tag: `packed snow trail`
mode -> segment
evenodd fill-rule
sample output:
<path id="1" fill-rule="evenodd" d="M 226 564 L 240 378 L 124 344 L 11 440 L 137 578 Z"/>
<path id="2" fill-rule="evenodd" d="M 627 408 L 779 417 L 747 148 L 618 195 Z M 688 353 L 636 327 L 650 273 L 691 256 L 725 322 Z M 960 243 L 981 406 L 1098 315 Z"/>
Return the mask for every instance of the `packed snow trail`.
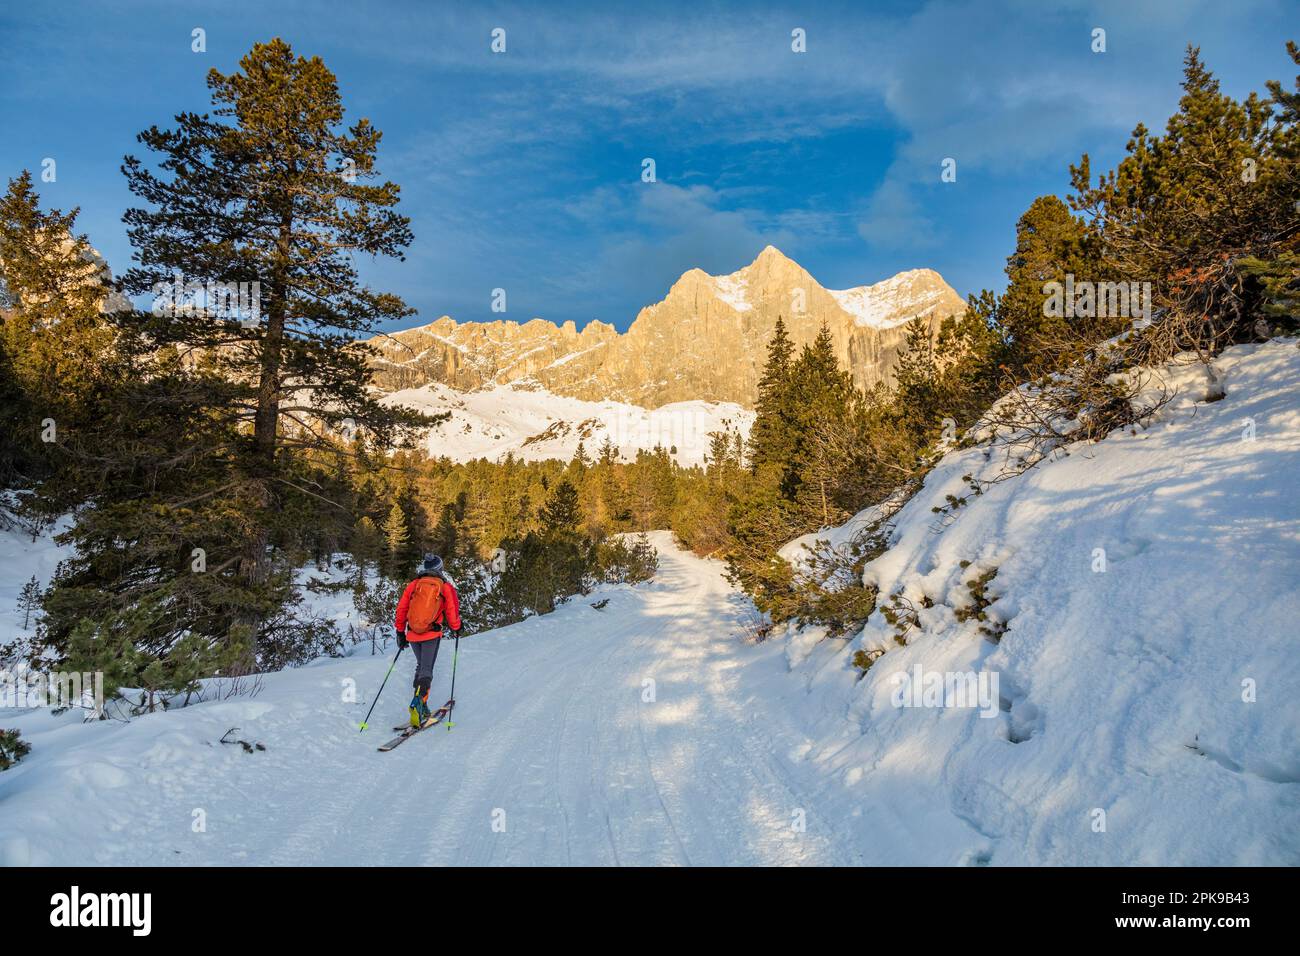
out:
<path id="1" fill-rule="evenodd" d="M 376 751 L 406 714 L 411 662 L 405 653 L 364 735 L 357 728 L 391 658 L 378 656 L 329 661 L 267 677 L 258 697 L 203 704 L 122 724 L 82 725 L 74 715 L 46 719 L 68 724 L 38 737 L 38 746 L 76 735 L 76 744 L 47 757 L 81 785 L 75 820 L 60 828 L 21 786 L 21 774 L 43 772 L 37 760 L 26 761 L 0 779 L 0 805 L 10 820 L 26 819 L 29 840 L 0 825 L 0 859 L 7 863 L 196 864 L 577 865 L 852 863 L 855 855 L 810 821 L 803 832 L 796 823 L 812 804 L 784 756 L 799 742 L 779 739 L 766 700 L 737 696 L 734 675 L 755 648 L 738 640 L 745 604 L 722 577 L 720 564 L 695 558 L 659 533 L 660 571 L 650 584 L 604 590 L 610 604 L 598 611 L 582 600 L 509 628 L 461 639 L 453 730 L 434 727 L 388 754 Z M 452 658 L 450 645 L 440 655 L 430 700 L 447 697 Z M 231 727 L 268 748 L 252 755 L 215 742 Z M 356 681 L 357 701 L 343 702 L 344 681 Z M 3 800 L 3 784 L 13 782 L 18 792 Z"/>

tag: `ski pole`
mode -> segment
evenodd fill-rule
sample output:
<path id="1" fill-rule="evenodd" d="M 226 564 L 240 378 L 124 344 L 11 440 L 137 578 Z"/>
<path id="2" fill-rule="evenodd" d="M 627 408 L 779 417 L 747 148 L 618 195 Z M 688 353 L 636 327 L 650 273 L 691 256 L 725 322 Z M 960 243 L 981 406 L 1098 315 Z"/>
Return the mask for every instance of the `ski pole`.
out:
<path id="1" fill-rule="evenodd" d="M 455 638 L 451 687 L 450 698 L 453 709 L 455 703 L 454 690 L 456 667 L 458 657 L 459 635 L 459 630 L 457 630 Z M 454 724 L 451 718 L 451 711 L 449 710 L 447 716 L 447 729 L 449 733 Z"/>
<path id="2" fill-rule="evenodd" d="M 398 658 L 404 649 L 404 646 L 399 646 L 398 651 L 393 660 L 378 691 L 369 711 L 360 725 L 360 732 L 364 732 L 368 726 L 368 721 L 387 681 L 394 669 Z"/>

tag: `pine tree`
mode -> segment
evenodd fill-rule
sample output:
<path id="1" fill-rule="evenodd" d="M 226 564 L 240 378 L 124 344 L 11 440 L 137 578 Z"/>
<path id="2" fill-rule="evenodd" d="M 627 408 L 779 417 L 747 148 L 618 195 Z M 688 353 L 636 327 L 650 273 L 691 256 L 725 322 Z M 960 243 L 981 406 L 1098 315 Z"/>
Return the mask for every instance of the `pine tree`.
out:
<path id="1" fill-rule="evenodd" d="M 104 401 L 124 372 L 111 329 L 99 312 L 109 290 L 84 235 L 76 234 L 78 211 L 42 210 L 28 171 L 12 179 L 0 203 L 0 422 L 0 489 L 46 482 L 41 499 L 30 502 L 48 514 L 63 512 L 80 503 L 87 494 L 83 475 L 74 471 L 74 481 L 49 482 L 67 462 L 70 440 L 80 438 L 93 442 L 88 432 L 100 433 L 105 415 Z M 48 422 L 55 423 L 55 442 L 47 443 L 41 436 Z"/>
<path id="2" fill-rule="evenodd" d="M 1100 253 L 1109 271 L 1127 282 L 1152 282 L 1153 324 L 1131 349 L 1133 361 L 1155 361 L 1181 350 L 1198 349 L 1207 357 L 1229 343 L 1257 336 L 1256 325 L 1276 293 L 1241 264 L 1254 260 L 1272 262 L 1300 250 L 1294 204 L 1298 180 L 1295 122 L 1288 119 L 1288 101 L 1251 94 L 1242 102 L 1224 94 L 1195 47 L 1188 47 L 1179 107 L 1160 136 L 1138 124 L 1117 167 L 1093 182 L 1088 155 L 1072 168 L 1072 208 L 1084 214 L 1100 243 Z"/>
<path id="3" fill-rule="evenodd" d="M 749 457 L 751 469 L 756 472 L 765 465 L 776 465 L 784 469 L 794 448 L 796 427 L 792 417 L 792 402 L 789 390 L 794 347 L 788 335 L 782 318 L 778 316 L 772 339 L 769 343 L 764 371 L 759 379 L 754 421 L 749 438 Z"/>
<path id="4" fill-rule="evenodd" d="M 804 348 L 791 371 L 790 393 L 796 424 L 796 441 L 781 491 L 788 500 L 796 502 L 802 531 L 827 526 L 848 516 L 847 506 L 856 502 L 843 502 L 840 490 L 841 476 L 857 464 L 847 458 L 845 453 L 859 420 L 857 416 L 861 398 L 848 372 L 840 368 L 829 329 L 823 325 L 814 342 Z"/>
<path id="5" fill-rule="evenodd" d="M 573 532 L 577 530 L 581 517 L 578 493 L 577 489 L 566 479 L 559 482 L 544 506 L 541 515 L 541 523 L 543 531 L 548 533 L 561 532 Z"/>
<path id="6" fill-rule="evenodd" d="M 1105 278 L 1085 226 L 1058 197 L 1049 195 L 1036 198 L 1016 224 L 1016 249 L 1007 261 L 1008 289 L 998 302 L 997 320 L 1008 347 L 1004 361 L 1012 365 L 1016 374 L 1051 370 L 1077 358 L 1085 344 L 1091 344 L 1102 333 L 1090 327 L 1072 330 L 1070 326 L 1082 326 L 1088 319 L 1046 315 L 1047 282 L 1064 283 L 1069 275 L 1076 284 Z"/>
<path id="7" fill-rule="evenodd" d="M 127 156 L 123 167 L 129 189 L 145 204 L 124 214 L 138 263 L 122 280 L 130 293 L 155 292 L 155 310 L 115 315 L 120 341 L 134 366 L 129 385 L 102 418 L 92 464 L 97 501 L 79 514 L 71 535 L 77 554 L 65 563 L 45 604 L 50 648 L 93 669 L 112 668 L 127 685 L 167 691 L 158 681 L 187 681 L 192 674 L 281 666 L 319 652 L 321 628 L 297 615 L 293 567 L 303 549 L 322 551 L 348 532 L 351 499 L 334 462 L 359 450 L 332 437 L 348 418 L 366 447 L 402 446 L 427 419 L 380 405 L 370 393 L 366 348 L 355 340 L 382 322 L 411 314 L 400 298 L 362 286 L 352 262 L 361 255 L 400 257 L 411 236 L 408 223 L 393 211 L 399 192 L 393 183 L 371 185 L 379 134 L 365 119 L 342 131 L 343 109 L 334 77 L 319 59 L 297 58 L 283 41 L 255 45 L 234 74 L 208 73 L 213 114 L 180 113 L 172 130 L 151 127 L 138 137 L 157 163 Z M 187 283 L 223 284 L 176 295 L 173 273 Z M 246 301 L 230 302 L 227 292 L 245 282 Z"/>
<path id="8" fill-rule="evenodd" d="M 29 744 L 21 739 L 20 732 L 16 729 L 8 730 L 0 728 L 0 771 L 9 769 L 24 756 L 30 752 L 31 748 Z"/>
<path id="9" fill-rule="evenodd" d="M 1300 231 L 1292 230 L 1290 239 L 1273 252 L 1243 257 L 1239 262 L 1241 273 L 1261 290 L 1261 320 L 1256 323 L 1256 333 L 1269 335 L 1275 322 L 1291 330 L 1300 325 Z M 1268 81 L 1267 86 L 1276 117 L 1271 144 L 1273 154 L 1281 167 L 1288 170 L 1293 189 L 1300 176 L 1300 76 L 1296 76 L 1293 92 L 1288 92 L 1278 81 Z M 1300 49 L 1295 42 L 1289 41 L 1286 46 L 1287 53 L 1296 66 L 1300 66 Z"/>
<path id="10" fill-rule="evenodd" d="M 294 484 L 276 453 L 283 447 L 330 447 L 315 429 L 298 427 L 290 438 L 281 426 L 302 423 L 305 416 L 335 428 L 347 418 L 382 447 L 410 440 L 421 417 L 384 407 L 368 393 L 368 351 L 355 340 L 381 323 L 413 314 L 396 295 L 372 291 L 361 284 L 352 260 L 359 255 L 400 257 L 412 238 L 408 220 L 394 211 L 399 188 L 390 181 L 371 186 L 380 134 L 365 118 L 342 130 L 343 110 L 335 77 L 318 58 L 300 58 L 279 38 L 253 47 L 235 73 L 208 72 L 214 114 L 179 113 L 174 130 L 151 127 L 138 140 L 160 158 L 156 172 L 131 155 L 122 166 L 131 191 L 149 206 L 129 209 L 124 217 L 140 265 L 126 273 L 125 283 L 133 292 L 167 295 L 175 272 L 188 282 L 244 284 L 250 302 L 233 307 L 205 292 L 200 308 L 176 295 L 146 325 L 157 344 L 202 350 L 221 380 L 243 384 L 236 401 L 228 405 L 251 430 L 251 441 L 238 457 L 241 506 L 249 517 L 240 570 L 255 584 L 267 573 L 266 548 L 273 531 L 277 493 Z M 302 393 L 312 396 L 306 405 L 289 400 Z"/>
<path id="11" fill-rule="evenodd" d="M 358 587 L 364 582 L 365 570 L 368 564 L 377 560 L 383 547 L 384 539 L 372 518 L 368 515 L 363 515 L 357 523 L 349 547 L 357 565 Z"/>
<path id="12" fill-rule="evenodd" d="M 388 560 L 390 569 L 396 569 L 405 564 L 410 540 L 406 517 L 400 504 L 396 501 L 391 508 L 384 526 L 384 535 Z"/>
<path id="13" fill-rule="evenodd" d="M 18 598 L 17 609 L 24 614 L 23 629 L 29 628 L 31 614 L 41 608 L 41 591 L 37 577 L 33 575 L 31 579 L 22 587 Z"/>
<path id="14" fill-rule="evenodd" d="M 8 189 L 0 203 L 0 273 L 3 277 L 4 296 L 0 306 L 21 315 L 28 329 L 49 328 L 73 321 L 96 322 L 108 290 L 90 256 L 88 238 L 75 232 L 79 209 L 65 213 L 57 209 L 42 211 L 30 172 L 25 170 L 9 182 Z"/>

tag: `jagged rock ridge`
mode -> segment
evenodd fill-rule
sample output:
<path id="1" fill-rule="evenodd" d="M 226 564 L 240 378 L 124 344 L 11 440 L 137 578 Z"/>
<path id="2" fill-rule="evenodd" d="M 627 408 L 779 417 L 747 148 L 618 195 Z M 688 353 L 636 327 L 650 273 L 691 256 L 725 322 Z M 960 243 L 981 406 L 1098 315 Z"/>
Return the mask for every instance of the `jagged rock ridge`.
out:
<path id="1" fill-rule="evenodd" d="M 768 245 L 751 264 L 730 275 L 714 276 L 695 268 L 682 275 L 662 301 L 643 309 L 625 334 L 598 320 L 579 331 L 571 321 L 559 326 L 543 320 L 458 323 L 446 315 L 429 325 L 374 339 L 377 384 L 389 392 L 438 382 L 463 391 L 531 379 L 556 394 L 589 400 L 614 400 L 652 408 L 673 402 L 699 400 L 736 403 L 752 408 L 769 340 L 780 315 L 797 347 L 812 340 L 824 323 L 830 330 L 839 356 L 861 387 L 889 380 L 905 339 L 907 321 L 922 316 L 935 331 L 943 318 L 963 311 L 964 300 L 932 269 L 911 270 L 874 285 L 830 291 L 777 249 Z"/>

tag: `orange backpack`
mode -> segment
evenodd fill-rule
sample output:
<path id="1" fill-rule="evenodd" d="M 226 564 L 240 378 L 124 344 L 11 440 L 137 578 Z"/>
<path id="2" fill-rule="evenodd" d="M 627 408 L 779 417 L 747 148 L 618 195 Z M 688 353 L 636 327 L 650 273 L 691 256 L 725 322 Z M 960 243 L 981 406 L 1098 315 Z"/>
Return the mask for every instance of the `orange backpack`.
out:
<path id="1" fill-rule="evenodd" d="M 415 581 L 411 599 L 408 609 L 407 623 L 408 629 L 417 633 L 430 632 L 443 615 L 443 599 L 442 580 L 438 578 L 421 577 Z"/>

